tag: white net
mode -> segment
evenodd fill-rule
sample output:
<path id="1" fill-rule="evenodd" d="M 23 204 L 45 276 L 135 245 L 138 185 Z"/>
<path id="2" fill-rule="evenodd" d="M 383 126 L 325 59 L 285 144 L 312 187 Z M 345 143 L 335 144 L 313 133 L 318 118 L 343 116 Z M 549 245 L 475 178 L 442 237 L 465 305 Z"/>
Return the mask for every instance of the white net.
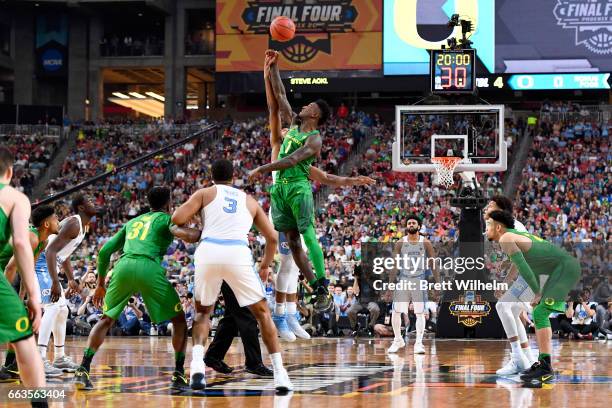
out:
<path id="1" fill-rule="evenodd" d="M 432 157 L 432 162 L 435 168 L 435 174 L 434 183 L 448 188 L 452 186 L 454 182 L 453 176 L 454 174 L 454 170 L 458 164 L 458 163 L 462 161 L 462 157 Z"/>

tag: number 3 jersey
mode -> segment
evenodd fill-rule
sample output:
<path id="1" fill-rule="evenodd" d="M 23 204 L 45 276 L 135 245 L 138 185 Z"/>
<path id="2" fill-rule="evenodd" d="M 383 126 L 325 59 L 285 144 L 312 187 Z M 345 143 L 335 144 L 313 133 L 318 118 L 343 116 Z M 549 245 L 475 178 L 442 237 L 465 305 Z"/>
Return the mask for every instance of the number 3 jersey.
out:
<path id="1" fill-rule="evenodd" d="M 253 223 L 253 217 L 247 207 L 247 195 L 242 191 L 231 186 L 216 184 L 216 195 L 212 202 L 202 209 L 201 216 L 203 223 L 203 229 L 201 237 L 201 243 L 196 254 L 195 263 L 200 264 L 247 265 L 253 265 L 252 255 L 248 245 L 248 235 Z"/>

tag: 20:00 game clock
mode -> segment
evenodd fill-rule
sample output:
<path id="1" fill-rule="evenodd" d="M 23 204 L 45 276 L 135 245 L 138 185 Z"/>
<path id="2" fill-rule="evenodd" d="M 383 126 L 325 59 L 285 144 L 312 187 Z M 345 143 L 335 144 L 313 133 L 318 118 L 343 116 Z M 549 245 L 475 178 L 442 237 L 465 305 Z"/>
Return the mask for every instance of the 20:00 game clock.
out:
<path id="1" fill-rule="evenodd" d="M 443 50 L 430 50 L 431 59 L 430 61 L 431 89 L 432 93 L 437 94 L 473 93 L 475 89 L 475 67 L 476 49 L 454 50 L 441 49 Z"/>

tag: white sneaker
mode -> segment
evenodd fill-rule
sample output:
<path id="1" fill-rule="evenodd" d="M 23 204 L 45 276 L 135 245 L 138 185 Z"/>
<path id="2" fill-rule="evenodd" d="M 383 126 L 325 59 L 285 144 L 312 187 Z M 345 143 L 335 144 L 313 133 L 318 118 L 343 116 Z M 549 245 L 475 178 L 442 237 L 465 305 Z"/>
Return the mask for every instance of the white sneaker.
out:
<path id="1" fill-rule="evenodd" d="M 421 343 L 415 343 L 414 348 L 413 350 L 414 354 L 426 354 L 426 351 L 424 345 Z"/>
<path id="2" fill-rule="evenodd" d="M 290 380 L 286 369 L 283 368 L 274 372 L 274 386 L 277 392 L 284 393 L 288 392 L 293 390 L 293 385 Z"/>
<path id="3" fill-rule="evenodd" d="M 297 315 L 293 315 L 287 314 L 286 316 L 286 320 L 288 328 L 293 332 L 296 337 L 303 339 L 309 339 L 311 338 L 309 334 L 303 329 L 299 323 L 299 321 Z"/>
<path id="4" fill-rule="evenodd" d="M 62 375 L 63 371 L 62 370 L 55 367 L 53 365 L 47 358 L 43 361 L 45 376 L 50 378 L 54 377 L 58 377 Z"/>
<path id="5" fill-rule="evenodd" d="M 516 360 L 512 357 L 510 361 L 503 367 L 497 370 L 496 373 L 497 375 L 504 376 L 519 374 L 520 372 L 525 371 L 519 365 Z"/>
<path id="6" fill-rule="evenodd" d="M 397 353 L 401 347 L 402 348 L 406 346 L 404 345 L 406 345 L 404 340 L 400 338 L 395 338 L 392 344 L 387 351 L 389 353 Z"/>
<path id="7" fill-rule="evenodd" d="M 206 388 L 205 373 L 205 365 L 203 360 L 201 361 L 192 361 L 190 367 L 190 385 L 193 390 L 203 390 Z"/>
<path id="8" fill-rule="evenodd" d="M 296 340 L 296 336 L 290 329 L 287 323 L 287 315 L 280 315 L 272 314 L 272 319 L 277 329 L 278 334 L 280 338 L 287 341 L 292 342 Z"/>
<path id="9" fill-rule="evenodd" d="M 76 371 L 76 370 L 79 366 L 79 364 L 74 363 L 69 356 L 65 355 L 64 356 L 56 358 L 53 363 L 53 366 L 58 369 L 62 370 L 64 372 L 72 373 Z"/>

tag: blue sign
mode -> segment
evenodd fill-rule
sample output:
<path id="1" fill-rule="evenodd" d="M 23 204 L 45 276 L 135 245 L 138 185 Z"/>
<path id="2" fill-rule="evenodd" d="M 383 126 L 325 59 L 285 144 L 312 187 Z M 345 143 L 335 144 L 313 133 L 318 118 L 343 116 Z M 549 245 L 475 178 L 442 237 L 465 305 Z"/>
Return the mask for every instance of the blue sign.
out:
<path id="1" fill-rule="evenodd" d="M 56 49 L 51 48 L 44 51 L 41 57 L 43 69 L 48 72 L 54 72 L 60 70 L 63 66 L 63 57 L 61 52 Z"/>
<path id="2" fill-rule="evenodd" d="M 582 73 L 580 74 L 537 74 L 513 75 L 509 78 L 508 83 L 513 90 L 577 90 L 600 89 L 610 89 L 610 85 L 608 81 L 610 77 L 610 73 Z"/>

